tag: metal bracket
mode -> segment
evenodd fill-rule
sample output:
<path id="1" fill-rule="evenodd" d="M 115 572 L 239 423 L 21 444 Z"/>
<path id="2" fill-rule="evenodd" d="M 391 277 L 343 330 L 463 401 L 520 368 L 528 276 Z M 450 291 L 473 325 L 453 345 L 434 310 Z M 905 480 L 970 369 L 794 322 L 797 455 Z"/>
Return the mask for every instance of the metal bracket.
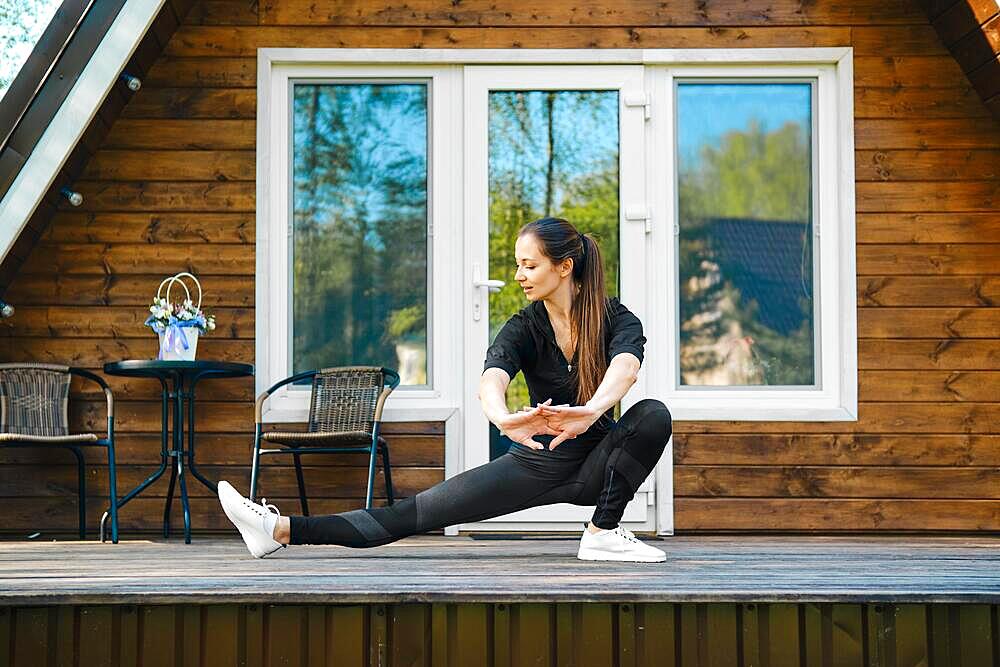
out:
<path id="1" fill-rule="evenodd" d="M 651 109 L 652 99 L 651 94 L 644 91 L 630 91 L 624 93 L 623 100 L 626 107 L 633 107 L 642 106 L 645 120 L 651 119 Z"/>
<path id="2" fill-rule="evenodd" d="M 645 221 L 645 233 L 649 234 L 652 230 L 651 221 L 652 223 L 652 212 L 647 206 L 635 206 L 633 207 L 626 207 L 625 212 L 625 219 L 631 221 Z"/>

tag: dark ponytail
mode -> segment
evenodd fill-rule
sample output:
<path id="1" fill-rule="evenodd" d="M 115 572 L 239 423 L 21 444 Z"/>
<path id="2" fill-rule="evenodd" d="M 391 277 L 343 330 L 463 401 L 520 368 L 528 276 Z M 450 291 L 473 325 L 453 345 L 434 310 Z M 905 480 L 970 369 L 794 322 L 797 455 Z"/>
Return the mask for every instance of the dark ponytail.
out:
<path id="1" fill-rule="evenodd" d="M 575 343 L 578 362 L 574 370 L 577 383 L 576 403 L 582 406 L 594 395 L 607 370 L 603 339 L 608 306 L 602 259 L 598 245 L 592 237 L 579 233 L 573 225 L 564 219 L 548 217 L 524 225 L 519 232 L 519 237 L 530 233 L 537 239 L 541 250 L 553 263 L 557 264 L 568 258 L 573 260 L 573 280 L 579 287 L 579 292 L 573 299 L 570 316 L 572 338 Z"/>

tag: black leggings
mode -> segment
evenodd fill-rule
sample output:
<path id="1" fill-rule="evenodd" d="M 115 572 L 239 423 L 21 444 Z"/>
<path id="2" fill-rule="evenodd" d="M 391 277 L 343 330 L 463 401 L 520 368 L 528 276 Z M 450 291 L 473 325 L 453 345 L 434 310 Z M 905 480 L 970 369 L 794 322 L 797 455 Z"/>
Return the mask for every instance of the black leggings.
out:
<path id="1" fill-rule="evenodd" d="M 664 404 L 656 399 L 644 399 L 629 408 L 596 445 L 587 445 L 578 438 L 565 441 L 554 450 L 535 450 L 515 442 L 507 453 L 487 463 L 459 474 L 390 506 L 356 510 L 332 515 L 312 517 L 290 516 L 290 544 L 334 544 L 355 547 L 380 546 L 408 536 L 463 523 L 479 521 L 536 506 L 558 503 L 596 506 L 592 521 L 596 527 L 610 529 L 618 525 L 627 504 L 661 457 L 672 431 L 671 416 Z M 547 444 L 555 436 L 537 435 L 534 439 Z"/>

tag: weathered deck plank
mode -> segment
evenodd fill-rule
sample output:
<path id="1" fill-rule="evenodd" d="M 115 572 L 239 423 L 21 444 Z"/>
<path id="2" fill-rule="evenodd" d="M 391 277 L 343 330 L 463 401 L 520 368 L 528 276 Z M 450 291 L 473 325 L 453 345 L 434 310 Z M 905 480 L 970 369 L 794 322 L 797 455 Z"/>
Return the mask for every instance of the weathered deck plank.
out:
<path id="1" fill-rule="evenodd" d="M 308 547 L 289 549 L 264 560 L 250 559 L 240 541 L 228 539 L 199 540 L 187 547 L 178 541 L 129 541 L 116 545 L 87 542 L 0 542 L 0 606 L 56 604 L 305 603 L 620 601 L 716 602 L 721 601 L 799 602 L 1000 602 L 1000 537 L 770 537 L 742 536 L 678 536 L 655 541 L 669 553 L 665 564 L 587 563 L 576 560 L 576 538 L 477 540 L 467 537 L 414 536 L 380 548 Z"/>

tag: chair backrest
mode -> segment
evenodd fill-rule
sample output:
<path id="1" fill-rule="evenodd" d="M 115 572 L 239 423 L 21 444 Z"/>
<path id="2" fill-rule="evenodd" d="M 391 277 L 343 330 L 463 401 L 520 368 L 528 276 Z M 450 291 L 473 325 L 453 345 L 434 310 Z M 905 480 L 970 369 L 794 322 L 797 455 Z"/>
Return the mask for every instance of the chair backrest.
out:
<path id="1" fill-rule="evenodd" d="M 382 405 L 391 388 L 386 387 L 385 376 L 381 367 L 367 365 L 319 369 L 313 379 L 308 428 L 309 432 L 335 433 L 340 432 L 372 432 L 376 421 L 380 421 Z"/>
<path id="2" fill-rule="evenodd" d="M 2 363 L 0 367 L 0 432 L 41 436 L 68 435 L 68 401 L 71 376 L 69 367 L 52 364 L 30 363 Z"/>

